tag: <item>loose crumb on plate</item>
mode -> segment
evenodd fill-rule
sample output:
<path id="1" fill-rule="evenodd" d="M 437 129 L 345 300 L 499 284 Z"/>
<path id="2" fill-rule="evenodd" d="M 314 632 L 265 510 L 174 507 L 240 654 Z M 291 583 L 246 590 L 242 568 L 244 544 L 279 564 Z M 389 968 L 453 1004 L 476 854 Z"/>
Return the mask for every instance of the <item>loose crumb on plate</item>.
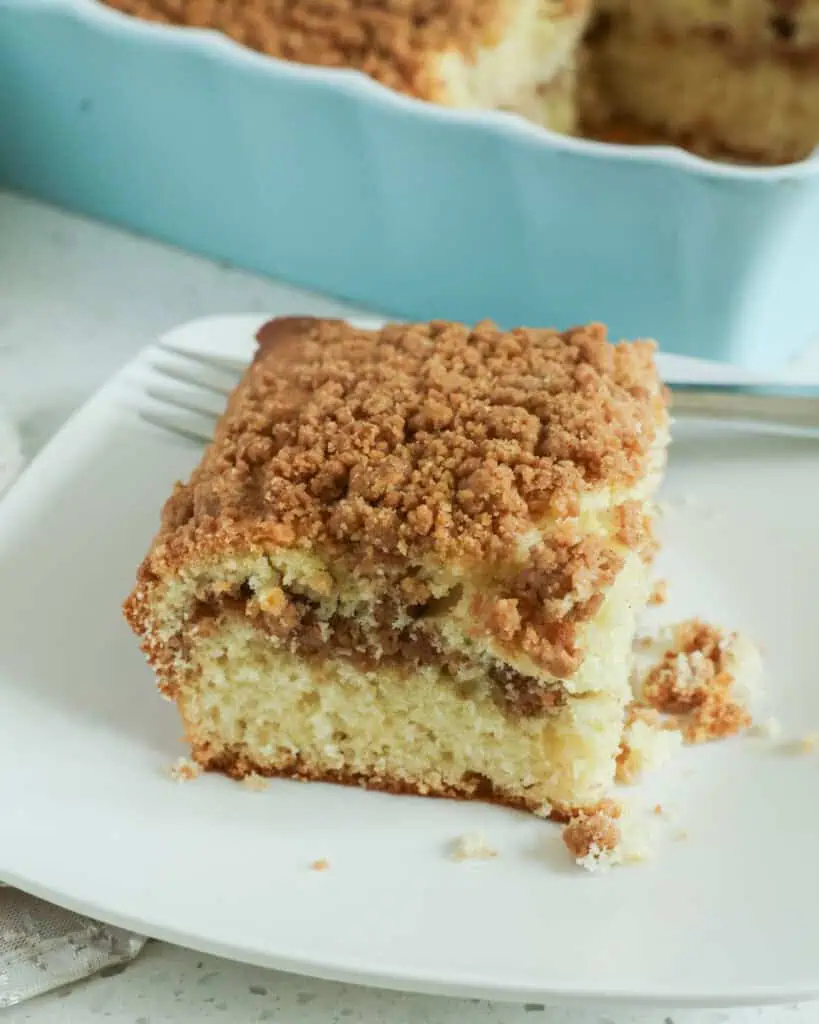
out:
<path id="1" fill-rule="evenodd" d="M 668 581 L 665 579 L 659 579 L 654 584 L 648 603 L 653 606 L 657 606 L 665 604 L 668 599 Z"/>
<path id="2" fill-rule="evenodd" d="M 325 858 L 321 858 L 312 862 L 310 865 L 311 870 L 318 872 L 324 872 L 330 869 L 330 862 Z"/>
<path id="3" fill-rule="evenodd" d="M 256 773 L 250 773 L 242 778 L 242 784 L 250 790 L 259 792 L 265 790 L 269 784 L 269 780 L 265 777 Z"/>
<path id="4" fill-rule="evenodd" d="M 201 775 L 202 771 L 201 767 L 196 763 L 184 757 L 180 757 L 169 767 L 168 772 L 171 778 L 178 782 L 190 781 Z"/>
<path id="5" fill-rule="evenodd" d="M 770 740 L 776 740 L 780 738 L 782 734 L 782 727 L 780 723 L 777 719 L 772 717 L 764 721 L 754 724 L 749 731 L 749 735 L 755 738 Z"/>
<path id="6" fill-rule="evenodd" d="M 570 854 L 579 865 L 590 871 L 595 871 L 610 864 L 621 841 L 621 831 L 616 819 L 604 811 L 599 810 L 589 814 L 580 814 L 572 818 L 564 828 L 562 834 L 563 841 Z"/>
<path id="7" fill-rule="evenodd" d="M 631 805 L 624 806 L 611 801 L 603 801 L 595 811 L 575 815 L 563 829 L 563 842 L 579 866 L 592 873 L 604 871 L 612 867 L 643 861 L 651 857 L 653 841 L 652 815 Z"/>
<path id="8" fill-rule="evenodd" d="M 749 707 L 749 694 L 755 687 L 761 664 L 758 650 L 739 634 L 729 634 L 698 619 L 690 619 L 670 629 L 663 655 L 649 670 L 639 685 L 639 704 L 652 708 L 674 721 L 687 743 L 694 744 L 734 735 L 750 727 L 752 719 Z"/>
<path id="9" fill-rule="evenodd" d="M 458 838 L 453 845 L 452 854 L 452 859 L 461 862 L 469 860 L 483 860 L 494 859 L 497 855 L 497 851 L 490 846 L 481 834 L 466 834 Z"/>

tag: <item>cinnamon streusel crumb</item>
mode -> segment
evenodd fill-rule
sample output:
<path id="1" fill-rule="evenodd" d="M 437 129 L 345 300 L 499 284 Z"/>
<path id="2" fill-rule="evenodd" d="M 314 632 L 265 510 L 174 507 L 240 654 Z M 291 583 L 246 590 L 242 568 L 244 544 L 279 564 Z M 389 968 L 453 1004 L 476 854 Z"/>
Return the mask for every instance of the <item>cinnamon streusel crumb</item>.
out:
<path id="1" fill-rule="evenodd" d="M 674 630 L 673 641 L 642 682 L 640 703 L 671 717 L 676 723 L 687 743 L 699 743 L 734 735 L 751 726 L 752 719 L 744 698 L 739 693 L 734 645 L 737 638 L 697 619 L 680 623 Z"/>
<path id="2" fill-rule="evenodd" d="M 563 841 L 571 856 L 579 863 L 585 866 L 589 866 L 614 852 L 620 843 L 621 835 L 616 819 L 603 811 L 597 811 L 588 815 L 579 815 L 571 819 L 564 829 L 562 835 Z"/>

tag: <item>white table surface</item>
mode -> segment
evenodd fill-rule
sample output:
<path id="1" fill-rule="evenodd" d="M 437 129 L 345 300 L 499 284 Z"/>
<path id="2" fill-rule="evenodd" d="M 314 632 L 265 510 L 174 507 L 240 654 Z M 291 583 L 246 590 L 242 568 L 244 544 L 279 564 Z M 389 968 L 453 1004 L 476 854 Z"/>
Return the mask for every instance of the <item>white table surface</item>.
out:
<path id="1" fill-rule="evenodd" d="M 292 288 L 98 225 L 16 196 L 0 193 L 0 404 L 22 427 L 26 455 L 31 457 L 75 407 L 141 346 L 172 326 L 199 316 L 221 313 L 297 311 L 305 295 Z M 115 1024 L 184 1024 L 215 1021 L 231 1024 L 274 1021 L 290 1024 L 590 1024 L 800 1024 L 819 1021 L 819 1004 L 733 1011 L 678 1011 L 566 1010 L 403 995 L 288 976 L 157 943 L 150 943 L 138 960 L 124 969 L 0 1013 L 0 1024 L 105 1021 Z M 799 375 L 806 379 L 819 377 L 819 344 L 800 360 Z M 348 313 L 342 305 L 310 296 L 310 312 Z"/>

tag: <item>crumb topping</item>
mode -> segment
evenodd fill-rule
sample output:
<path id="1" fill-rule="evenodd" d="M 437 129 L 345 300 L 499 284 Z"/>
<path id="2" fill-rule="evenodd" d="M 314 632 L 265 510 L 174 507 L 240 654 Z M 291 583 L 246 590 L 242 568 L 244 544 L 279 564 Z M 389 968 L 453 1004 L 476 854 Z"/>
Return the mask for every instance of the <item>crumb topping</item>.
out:
<path id="1" fill-rule="evenodd" d="M 624 555 L 604 537 L 589 535 L 567 545 L 552 543 L 539 545 L 532 550 L 516 575 L 500 584 L 495 593 L 481 594 L 475 598 L 470 609 L 475 621 L 481 623 L 503 651 L 526 653 L 538 666 L 557 678 L 569 678 L 582 662 L 583 653 L 576 641 L 576 626 L 593 618 L 604 601 L 606 592 L 624 565 Z"/>
<path id="2" fill-rule="evenodd" d="M 651 669 L 642 684 L 639 702 L 674 719 L 686 742 L 699 743 L 734 735 L 752 725 L 751 716 L 743 701 L 739 699 L 735 686 L 737 681 L 733 653 L 733 637 L 695 618 L 682 623 L 675 628 L 673 643 Z"/>
<path id="3" fill-rule="evenodd" d="M 303 0 L 244 0 L 240 3 L 210 0 L 104 0 L 108 5 L 145 19 L 182 26 L 217 29 L 242 45 L 272 56 L 307 64 L 360 70 L 392 88 L 434 100 L 440 90 L 429 57 L 455 48 L 467 59 L 474 58 L 479 48 L 496 44 L 504 32 L 510 8 L 496 0 Z M 569 14 L 575 0 L 563 4 Z"/>
<path id="4" fill-rule="evenodd" d="M 434 553 L 441 557 L 485 562 L 510 556 L 520 535 L 542 520 L 571 517 L 583 490 L 633 484 L 646 472 L 647 455 L 662 417 L 664 400 L 653 363 L 653 343 L 608 344 L 603 326 L 593 325 L 561 334 L 550 330 L 502 331 L 487 322 L 472 329 L 451 323 L 388 326 L 372 333 L 338 321 L 295 318 L 273 321 L 261 330 L 258 356 L 231 400 L 215 440 L 188 484 L 179 487 L 166 506 L 155 561 L 215 537 L 223 549 L 250 536 L 287 546 L 323 546 L 353 553 L 360 564 Z M 514 628 L 514 612 L 509 606 L 494 613 L 499 629 Z"/>

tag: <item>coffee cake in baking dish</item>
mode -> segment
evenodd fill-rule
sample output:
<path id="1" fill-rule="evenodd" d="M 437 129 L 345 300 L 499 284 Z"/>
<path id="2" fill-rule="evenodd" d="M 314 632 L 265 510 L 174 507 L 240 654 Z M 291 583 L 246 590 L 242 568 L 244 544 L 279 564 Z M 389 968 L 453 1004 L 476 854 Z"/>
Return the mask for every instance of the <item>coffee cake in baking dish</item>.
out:
<path id="1" fill-rule="evenodd" d="M 651 497 L 664 469 L 667 423 L 665 395 L 655 370 L 652 343 L 610 344 L 601 325 L 558 332 L 436 322 L 362 330 L 337 320 L 276 319 L 260 330 L 258 354 L 234 393 L 198 469 L 173 493 L 125 610 L 166 695 L 178 704 L 196 763 L 234 776 L 275 775 L 349 783 L 395 792 L 486 799 L 533 810 L 585 808 L 602 798 L 613 778 L 630 691 L 629 670 L 636 619 L 651 591 L 648 568 L 654 552 Z"/>
<path id="2" fill-rule="evenodd" d="M 240 43 L 270 55 L 303 63 L 361 70 L 391 88 L 447 106 L 510 110 L 553 130 L 625 142 L 674 142 L 707 156 L 752 163 L 782 163 L 806 157 L 819 142 L 819 0 L 450 0 L 224 0 L 102 0 L 126 13 L 177 25 L 218 29 Z"/>
<path id="3" fill-rule="evenodd" d="M 269 55 L 307 64 L 360 70 L 396 90 L 448 106 L 516 109 L 522 105 L 544 125 L 566 131 L 574 129 L 575 102 L 567 102 L 576 47 L 585 27 L 591 0 L 330 0 L 104 0 L 110 6 L 151 20 L 221 31 L 238 42 Z"/>

